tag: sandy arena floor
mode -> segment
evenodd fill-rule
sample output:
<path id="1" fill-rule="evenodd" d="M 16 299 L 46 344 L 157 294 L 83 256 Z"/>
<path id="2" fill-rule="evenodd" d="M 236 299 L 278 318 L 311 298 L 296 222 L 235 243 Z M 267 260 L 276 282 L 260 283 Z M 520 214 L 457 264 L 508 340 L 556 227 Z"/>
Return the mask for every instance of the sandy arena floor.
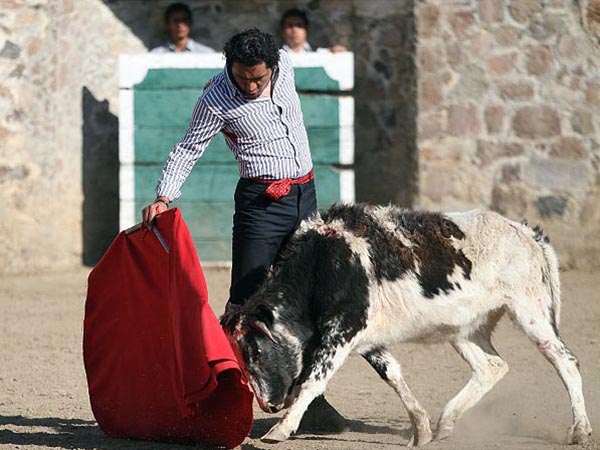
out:
<path id="1" fill-rule="evenodd" d="M 28 276 L 0 277 L 0 449 L 96 449 L 111 450 L 134 449 L 190 449 L 186 446 L 109 439 L 96 425 L 89 405 L 81 352 L 83 310 L 88 270 L 83 269 L 67 273 Z M 507 319 L 503 319 L 495 335 L 494 344 L 511 366 L 511 371 L 482 402 L 466 414 L 449 441 L 427 445 L 430 450 L 506 449 L 545 450 L 560 448 L 572 417 L 567 394 L 554 370 L 529 341 Z M 256 421 L 251 435 L 240 448 L 245 450 L 258 449 L 286 450 L 291 449 L 393 449 L 405 444 L 409 436 L 408 418 L 398 398 L 360 356 L 352 356 L 330 384 L 326 397 L 353 423 L 349 431 L 338 435 L 297 435 L 287 442 L 273 446 L 261 443 L 259 438 L 277 419 L 256 410 Z M 580 360 L 588 411 L 597 437 L 600 431 L 600 272 L 570 271 L 562 274 L 563 285 L 562 336 Z M 413 391 L 436 420 L 443 406 L 468 380 L 470 370 L 449 345 L 423 346 L 410 344 L 393 347 Z M 222 312 L 227 293 L 229 273 L 222 269 L 207 269 L 206 274 L 213 308 L 218 315 Z M 583 446 L 567 448 L 598 449 L 597 440 Z"/>

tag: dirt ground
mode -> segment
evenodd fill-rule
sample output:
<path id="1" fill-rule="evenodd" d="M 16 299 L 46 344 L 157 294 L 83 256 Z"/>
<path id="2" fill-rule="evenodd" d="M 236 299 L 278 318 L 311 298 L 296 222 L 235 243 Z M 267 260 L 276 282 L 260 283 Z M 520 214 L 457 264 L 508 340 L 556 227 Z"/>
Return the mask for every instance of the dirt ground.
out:
<path id="1" fill-rule="evenodd" d="M 83 268 L 69 273 L 0 277 L 0 449 L 92 449 L 115 450 L 131 449 L 184 450 L 190 446 L 109 439 L 95 423 L 89 404 L 81 350 L 83 313 L 88 269 Z M 510 364 L 511 372 L 478 405 L 466 414 L 449 440 L 427 445 L 430 450 L 506 449 L 544 450 L 561 448 L 571 417 L 567 394 L 555 371 L 530 342 L 507 319 L 503 319 L 495 335 L 495 346 Z M 261 443 L 259 438 L 275 422 L 276 417 L 265 415 L 256 408 L 255 424 L 250 437 L 241 445 L 242 450 L 261 449 L 391 449 L 406 444 L 409 434 L 408 418 L 399 400 L 362 358 L 353 355 L 329 385 L 326 397 L 352 422 L 349 431 L 331 435 L 299 435 L 275 446 Z M 562 336 L 580 360 L 588 411 L 594 430 L 600 434 L 600 272 L 569 271 L 562 274 L 563 292 Z M 435 420 L 444 405 L 468 380 L 469 372 L 466 365 L 449 345 L 426 346 L 401 344 L 392 348 L 402 365 L 409 385 Z M 226 269 L 206 269 L 212 307 L 218 315 L 222 312 L 226 298 L 229 274 Z M 598 440 L 570 449 L 599 449 Z"/>

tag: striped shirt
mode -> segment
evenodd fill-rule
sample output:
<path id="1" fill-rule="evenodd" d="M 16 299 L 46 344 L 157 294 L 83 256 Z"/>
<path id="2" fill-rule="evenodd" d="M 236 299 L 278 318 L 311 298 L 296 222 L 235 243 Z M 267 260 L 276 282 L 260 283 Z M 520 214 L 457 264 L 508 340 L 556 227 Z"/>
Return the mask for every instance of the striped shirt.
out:
<path id="1" fill-rule="evenodd" d="M 231 79 L 226 68 L 208 82 L 196 104 L 188 129 L 182 140 L 175 145 L 169 154 L 156 188 L 156 194 L 174 200 L 181 195 L 180 188 L 211 140 L 218 132 L 222 132 L 226 142 L 238 162 L 240 177 L 269 179 L 298 178 L 309 172 L 313 168 L 307 134 L 304 125 L 299 97 L 295 89 L 294 74 L 291 60 L 284 50 L 280 50 L 280 61 L 273 71 L 271 97 L 262 97 L 250 100 L 244 98 Z"/>

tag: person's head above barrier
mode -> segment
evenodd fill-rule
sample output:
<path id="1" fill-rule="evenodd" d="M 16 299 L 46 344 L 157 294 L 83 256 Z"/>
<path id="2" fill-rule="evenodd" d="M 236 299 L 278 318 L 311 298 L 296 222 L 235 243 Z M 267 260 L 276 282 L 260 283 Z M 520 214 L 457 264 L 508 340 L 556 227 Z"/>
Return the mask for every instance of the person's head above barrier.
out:
<path id="1" fill-rule="evenodd" d="M 276 41 L 271 34 L 262 32 L 256 28 L 252 28 L 237 34 L 230 38 L 225 45 L 224 50 L 227 68 L 233 80 L 246 98 L 258 98 L 270 84 L 273 71 L 279 60 L 279 51 Z"/>
<path id="2" fill-rule="evenodd" d="M 284 12 L 280 20 L 280 33 L 283 40 L 282 48 L 290 53 L 307 53 L 315 51 L 309 42 L 309 27 L 310 23 L 306 12 L 297 8 L 291 8 Z M 316 49 L 317 52 L 322 51 L 329 51 L 335 53 L 349 50 L 345 45 L 335 44 L 325 48 L 320 47 Z"/>
<path id="3" fill-rule="evenodd" d="M 293 8 L 284 12 L 280 21 L 280 32 L 285 44 L 293 51 L 304 51 L 308 45 L 308 37 L 309 21 L 306 12 L 303 11 L 297 8 Z"/>
<path id="4" fill-rule="evenodd" d="M 187 39 L 189 37 L 193 20 L 192 12 L 186 4 L 178 2 L 169 5 L 164 12 L 164 22 L 167 29 L 170 40 L 175 43 L 183 39 Z"/>
<path id="5" fill-rule="evenodd" d="M 156 47 L 151 50 L 152 53 L 213 53 L 215 49 L 194 40 L 191 36 L 191 28 L 193 21 L 192 12 L 186 4 L 179 2 L 169 4 L 163 14 L 164 26 L 167 32 L 167 41 L 160 46 Z"/>

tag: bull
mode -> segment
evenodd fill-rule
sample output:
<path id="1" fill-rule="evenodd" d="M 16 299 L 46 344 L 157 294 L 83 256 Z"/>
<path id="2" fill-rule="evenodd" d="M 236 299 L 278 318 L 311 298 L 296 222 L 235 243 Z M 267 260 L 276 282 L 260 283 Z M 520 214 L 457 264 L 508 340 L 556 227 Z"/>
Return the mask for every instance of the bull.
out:
<path id="1" fill-rule="evenodd" d="M 422 445 L 448 437 L 464 412 L 475 405 L 510 369 L 492 345 L 491 335 L 500 318 L 506 313 L 556 369 L 570 396 L 573 418 L 567 437 L 568 443 L 579 443 L 588 439 L 591 429 L 585 407 L 578 361 L 559 335 L 561 301 L 557 257 L 547 238 L 540 229 L 509 220 L 493 212 L 479 211 L 446 214 L 408 211 L 394 206 L 354 205 L 335 205 L 317 217 L 303 222 L 279 256 L 263 285 L 241 308 L 227 311 L 222 318 L 224 329 L 241 350 L 249 383 L 262 410 L 273 413 L 287 408 L 285 414 L 261 439 L 268 442 L 284 441 L 295 432 L 308 405 L 325 391 L 327 383 L 353 350 L 358 352 L 396 392 L 407 411 L 412 425 L 412 445 Z M 473 370 L 469 382 L 443 409 L 433 436 L 430 426 L 430 416 L 414 396 L 402 375 L 400 365 L 386 348 L 390 343 L 409 342 L 449 342 Z"/>

